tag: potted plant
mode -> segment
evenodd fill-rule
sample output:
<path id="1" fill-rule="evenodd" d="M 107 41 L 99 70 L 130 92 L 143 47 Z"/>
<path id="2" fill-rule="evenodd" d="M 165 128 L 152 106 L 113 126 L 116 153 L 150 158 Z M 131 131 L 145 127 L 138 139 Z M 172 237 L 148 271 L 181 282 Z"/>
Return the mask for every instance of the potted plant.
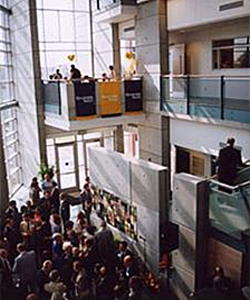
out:
<path id="1" fill-rule="evenodd" d="M 49 175 L 51 179 L 54 177 L 55 173 L 54 166 L 47 166 L 49 165 L 43 162 L 41 162 L 40 167 L 39 175 L 42 181 L 44 179 L 44 175 L 46 174 L 50 174 Z"/>

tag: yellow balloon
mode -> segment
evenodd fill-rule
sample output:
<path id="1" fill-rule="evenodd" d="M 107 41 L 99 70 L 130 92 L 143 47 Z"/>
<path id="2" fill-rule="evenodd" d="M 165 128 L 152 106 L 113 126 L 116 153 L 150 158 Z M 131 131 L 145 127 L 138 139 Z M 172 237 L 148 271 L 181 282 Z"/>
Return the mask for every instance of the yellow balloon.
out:
<path id="1" fill-rule="evenodd" d="M 68 60 L 70 61 L 74 61 L 76 57 L 75 54 L 69 54 L 67 57 Z"/>
<path id="2" fill-rule="evenodd" d="M 130 50 L 130 52 L 127 52 L 126 55 L 126 59 L 128 59 L 129 60 L 133 58 L 133 54 Z"/>

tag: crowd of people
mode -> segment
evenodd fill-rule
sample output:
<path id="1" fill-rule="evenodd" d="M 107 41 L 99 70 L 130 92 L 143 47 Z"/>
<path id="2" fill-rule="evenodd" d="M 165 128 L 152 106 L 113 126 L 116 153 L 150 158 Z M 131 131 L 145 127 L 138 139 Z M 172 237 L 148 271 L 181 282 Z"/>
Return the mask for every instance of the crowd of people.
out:
<path id="1" fill-rule="evenodd" d="M 81 72 L 73 63 L 70 67 L 70 74 L 69 78 L 67 77 L 63 77 L 63 75 L 61 73 L 60 69 L 56 69 L 55 73 L 49 76 L 49 79 L 52 80 L 62 80 L 62 79 L 70 81 L 79 80 L 81 80 L 85 82 L 89 82 L 98 81 L 98 79 L 93 78 L 87 75 L 84 76 L 83 77 Z M 116 81 L 117 79 L 117 77 L 114 66 L 110 65 L 108 68 L 109 70 L 109 74 L 105 73 L 106 72 L 102 73 L 100 80 L 103 81 Z"/>
<path id="2" fill-rule="evenodd" d="M 88 177 L 81 193 L 82 209 L 78 214 L 76 220 L 70 220 L 70 205 L 68 195 L 61 193 L 55 181 L 46 173 L 44 180 L 40 185 L 37 178 L 33 178 L 30 187 L 29 200 L 18 210 L 16 200 L 9 201 L 9 206 L 5 212 L 5 222 L 0 241 L 0 299 L 26 300 L 86 300 L 90 299 L 111 300 L 119 300 L 126 299 L 137 300 L 144 299 L 149 292 L 155 290 L 160 291 L 159 285 L 156 289 L 156 282 L 150 272 L 146 277 L 145 268 L 142 272 L 139 261 L 135 254 L 130 250 L 126 241 L 115 242 L 111 231 L 103 219 L 98 229 L 93 223 L 90 218 L 92 206 L 92 197 Z"/>

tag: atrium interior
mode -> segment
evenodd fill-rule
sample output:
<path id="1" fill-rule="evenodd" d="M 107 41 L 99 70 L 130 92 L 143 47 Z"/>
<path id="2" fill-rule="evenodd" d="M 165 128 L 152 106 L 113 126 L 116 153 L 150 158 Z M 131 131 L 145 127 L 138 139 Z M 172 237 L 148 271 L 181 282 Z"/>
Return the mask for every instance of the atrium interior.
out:
<path id="1" fill-rule="evenodd" d="M 160 299 L 179 300 L 250 299 L 250 0 L 0 0 L 0 300 L 62 300 L 133 300 Z M 35 280 L 27 279 L 17 267 L 22 252 L 35 255 Z M 55 274 L 41 275 L 44 262 L 49 260 L 53 266 L 50 271 Z M 51 292 L 47 284 L 59 281 L 64 290 Z M 222 152 L 229 147 L 231 152 L 224 157 Z M 73 254 L 79 251 L 76 259 Z"/>

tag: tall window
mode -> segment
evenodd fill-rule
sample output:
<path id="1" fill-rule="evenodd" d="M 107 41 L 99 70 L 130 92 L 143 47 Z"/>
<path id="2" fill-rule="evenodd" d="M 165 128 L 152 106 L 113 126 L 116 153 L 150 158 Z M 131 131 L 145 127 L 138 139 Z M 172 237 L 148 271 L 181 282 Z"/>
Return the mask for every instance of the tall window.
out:
<path id="1" fill-rule="evenodd" d="M 71 64 L 75 64 L 82 72 L 83 75 L 92 75 L 91 58 L 90 25 L 89 8 L 89 0 L 37 0 L 37 6 L 38 28 L 41 66 L 42 76 L 43 79 L 48 79 L 50 75 L 54 74 L 58 67 L 61 71 L 63 77 L 69 76 L 69 69 Z"/>
<path id="2" fill-rule="evenodd" d="M 17 125 L 17 108 L 9 106 L 10 101 L 14 100 L 14 94 L 11 55 L 11 48 L 9 24 L 9 14 L 7 9 L 0 9 L 0 102 L 1 108 L 0 110 L 1 118 L 0 130 L 2 130 L 5 158 L 7 173 L 9 189 L 10 194 L 13 194 L 21 184 L 21 171 L 20 160 L 19 145 Z M 8 1 L 4 0 L 0 0 L 0 5 L 6 7 Z"/>
<path id="3" fill-rule="evenodd" d="M 11 60 L 10 37 L 10 33 L 8 23 L 8 14 L 5 10 L 0 10 L 0 103 L 11 100 L 14 98 L 13 91 L 13 86 L 12 71 Z M 0 5 L 4 4 L 3 1 L 0 1 Z"/>
<path id="4" fill-rule="evenodd" d="M 245 37 L 240 37 L 229 39 L 219 40 L 213 41 L 212 45 L 213 49 L 213 69 L 234 68 L 250 68 L 250 41 L 249 43 L 250 38 L 247 36 Z"/>

